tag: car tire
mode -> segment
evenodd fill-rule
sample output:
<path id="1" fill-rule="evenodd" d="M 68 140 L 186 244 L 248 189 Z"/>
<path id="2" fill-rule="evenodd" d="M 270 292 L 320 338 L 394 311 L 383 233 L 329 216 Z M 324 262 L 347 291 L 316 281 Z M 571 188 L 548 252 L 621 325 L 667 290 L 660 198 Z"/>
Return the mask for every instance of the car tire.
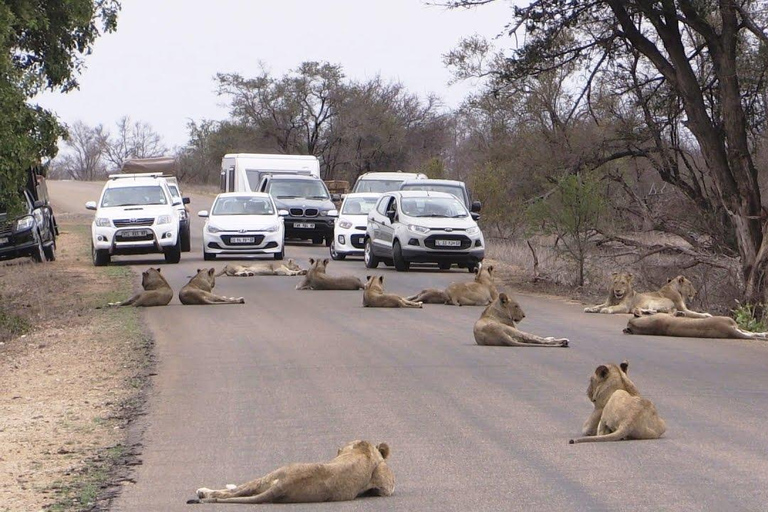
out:
<path id="1" fill-rule="evenodd" d="M 165 262 L 167 263 L 176 264 L 180 262 L 181 256 L 181 239 L 179 238 L 176 245 L 164 251 Z"/>
<path id="2" fill-rule="evenodd" d="M 452 267 L 451 263 L 447 262 L 440 262 L 438 265 L 441 270 L 448 270 Z"/>
<path id="3" fill-rule="evenodd" d="M 40 263 L 47 261 L 45 249 L 42 243 L 42 239 L 38 231 L 35 235 L 36 242 L 36 246 L 33 253 L 31 255 L 35 262 Z"/>
<path id="4" fill-rule="evenodd" d="M 372 242 L 370 238 L 368 238 L 365 243 L 364 256 L 364 260 L 366 268 L 373 269 L 377 268 L 379 264 L 379 258 L 373 253 Z"/>
<path id="5" fill-rule="evenodd" d="M 191 241 L 190 228 L 191 227 L 187 226 L 186 230 L 180 231 L 181 241 L 181 252 L 191 252 Z"/>
<path id="6" fill-rule="evenodd" d="M 402 254 L 402 250 L 400 242 L 396 239 L 393 244 L 393 256 L 394 266 L 397 271 L 408 271 L 410 267 L 410 262 L 405 260 Z"/>
<path id="7" fill-rule="evenodd" d="M 466 266 L 468 270 L 470 273 L 474 273 L 476 268 L 477 268 L 477 263 L 475 262 L 468 262 Z"/>
<path id="8" fill-rule="evenodd" d="M 325 237 L 325 245 L 328 247 L 332 246 L 333 238 L 331 237 Z"/>
<path id="9" fill-rule="evenodd" d="M 340 253 L 338 253 L 335 249 L 335 244 L 331 243 L 331 244 L 329 248 L 331 259 L 336 261 L 343 260 L 346 258 L 346 254 Z"/>
<path id="10" fill-rule="evenodd" d="M 44 252 L 46 260 L 51 262 L 56 260 L 56 255 L 55 253 L 56 249 L 56 245 L 55 238 L 52 243 L 48 246 L 44 248 Z"/>
<path id="11" fill-rule="evenodd" d="M 312 240 L 312 244 L 317 245 L 319 245 L 323 243 L 323 237 L 312 237 L 311 242 Z"/>
<path id="12" fill-rule="evenodd" d="M 97 249 L 92 245 L 91 249 L 92 251 L 92 258 L 94 266 L 105 266 L 109 264 L 111 260 L 111 256 L 107 250 L 103 250 Z"/>
<path id="13" fill-rule="evenodd" d="M 284 260 L 285 250 L 284 243 L 283 246 L 281 248 L 280 252 L 274 254 L 274 259 L 277 260 Z"/>
<path id="14" fill-rule="evenodd" d="M 216 259 L 216 254 L 205 252 L 207 251 L 203 251 L 203 259 L 206 261 L 212 261 Z"/>

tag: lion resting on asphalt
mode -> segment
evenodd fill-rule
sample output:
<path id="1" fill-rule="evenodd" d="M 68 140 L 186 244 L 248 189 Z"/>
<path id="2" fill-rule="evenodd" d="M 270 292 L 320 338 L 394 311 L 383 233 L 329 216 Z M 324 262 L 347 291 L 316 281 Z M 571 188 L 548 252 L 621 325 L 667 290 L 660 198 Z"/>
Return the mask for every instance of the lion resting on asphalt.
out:
<path id="1" fill-rule="evenodd" d="M 624 361 L 620 366 L 612 364 L 598 366 L 591 377 L 586 396 L 594 403 L 594 410 L 583 426 L 583 437 L 569 440 L 570 445 L 576 443 L 617 441 L 625 439 L 657 439 L 666 431 L 666 423 L 659 416 L 654 405 L 651 401 L 639 396 L 639 392 L 627 375 L 628 362 Z"/>
<path id="2" fill-rule="evenodd" d="M 142 283 L 143 291 L 124 301 L 118 302 L 108 303 L 108 306 L 128 306 L 141 307 L 164 306 L 168 304 L 172 299 L 174 293 L 170 285 L 160 273 L 161 269 L 150 268 L 142 273 Z"/>
<path id="3" fill-rule="evenodd" d="M 526 316 L 518 303 L 503 292 L 483 311 L 481 316 L 474 326 L 474 335 L 477 345 L 493 346 L 568 347 L 570 340 L 564 338 L 542 337 L 521 331 L 517 328 L 516 323 L 521 321 Z"/>
<path id="4" fill-rule="evenodd" d="M 710 313 L 702 313 L 689 310 L 686 305 L 686 300 L 692 300 L 697 291 L 688 279 L 681 275 L 667 281 L 669 282 L 656 292 L 638 293 L 633 290 L 633 275 L 629 273 L 612 273 L 612 282 L 607 299 L 603 304 L 585 308 L 583 312 L 614 314 L 628 313 L 651 314 L 659 312 L 672 313 L 682 316 L 697 318 L 711 317 Z"/>
<path id="5" fill-rule="evenodd" d="M 308 289 L 315 290 L 353 290 L 364 289 L 364 285 L 360 279 L 354 276 L 327 276 L 326 269 L 330 260 L 327 258 L 323 260 L 315 260 L 311 257 L 309 260 L 311 266 L 302 282 L 296 286 L 296 290 L 304 290 Z"/>
<path id="6" fill-rule="evenodd" d="M 494 268 L 491 264 L 486 266 L 482 265 L 475 272 L 475 278 L 473 282 L 451 283 L 444 291 L 433 288 L 424 290 L 418 294 L 407 298 L 408 300 L 433 304 L 440 304 L 486 306 L 496 299 L 498 292 L 495 286 L 492 273 Z"/>
<path id="7" fill-rule="evenodd" d="M 326 463 L 295 463 L 280 468 L 262 477 L 230 489 L 216 490 L 201 488 L 197 490 L 198 499 L 188 501 L 187 503 L 232 503 L 251 504 L 274 503 L 314 503 L 352 500 L 363 494 L 385 496 L 391 495 L 395 488 L 394 474 L 385 461 L 391 452 L 386 442 L 376 446 L 366 441 L 357 440 L 349 443 L 338 450 L 337 457 Z"/>
<path id="8" fill-rule="evenodd" d="M 279 276 L 289 276 L 306 275 L 308 270 L 302 269 L 292 258 L 284 262 L 266 262 L 248 265 L 242 265 L 228 264 L 214 277 L 218 277 L 223 275 L 237 277 L 268 276 L 276 275 Z"/>
<path id="9" fill-rule="evenodd" d="M 638 316 L 631 318 L 623 332 L 627 334 L 670 336 L 700 338 L 725 338 L 748 339 L 768 339 L 768 332 L 761 333 L 746 331 L 739 328 L 735 320 L 729 317 L 715 316 L 704 318 L 686 318 L 660 313 L 647 316 Z"/>
<path id="10" fill-rule="evenodd" d="M 367 276 L 367 282 L 365 285 L 363 297 L 363 307 L 394 308 L 422 308 L 422 303 L 409 300 L 394 294 L 384 292 L 383 283 L 383 276 Z"/>
<path id="11" fill-rule="evenodd" d="M 179 291 L 179 298 L 182 304 L 187 305 L 239 304 L 245 304 L 244 298 L 232 298 L 215 295 L 211 292 L 215 285 L 215 268 L 205 269 L 198 269 L 196 275 Z"/>

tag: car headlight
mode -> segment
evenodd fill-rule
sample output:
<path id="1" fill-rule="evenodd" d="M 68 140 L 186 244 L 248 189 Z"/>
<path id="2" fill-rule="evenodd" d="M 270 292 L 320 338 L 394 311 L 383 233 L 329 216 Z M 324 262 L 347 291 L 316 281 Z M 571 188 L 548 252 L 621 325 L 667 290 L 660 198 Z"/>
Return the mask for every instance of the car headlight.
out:
<path id="1" fill-rule="evenodd" d="M 340 228 L 344 229 L 348 229 L 352 227 L 352 223 L 349 221 L 345 220 L 341 220 L 338 224 Z"/>
<path id="2" fill-rule="evenodd" d="M 169 215 L 161 215 L 157 217 L 155 224 L 157 225 L 170 224 L 172 221 L 172 217 Z"/>
<path id="3" fill-rule="evenodd" d="M 112 225 L 111 219 L 107 218 L 95 218 L 95 223 L 97 227 L 111 227 Z"/>
<path id="4" fill-rule="evenodd" d="M 467 229 L 466 232 L 469 235 L 474 235 L 478 233 L 479 233 L 480 230 L 478 226 L 474 226 Z"/>
<path id="5" fill-rule="evenodd" d="M 35 226 L 35 219 L 31 216 L 26 216 L 17 220 L 15 226 L 15 231 L 19 232 L 24 231 L 30 229 Z"/>
<path id="6" fill-rule="evenodd" d="M 216 227 L 211 225 L 207 225 L 206 228 L 209 233 L 217 233 L 221 231 L 221 230 Z"/>
<path id="7" fill-rule="evenodd" d="M 276 224 L 265 229 L 266 232 L 275 232 L 279 230 L 280 226 L 280 224 Z"/>
<path id="8" fill-rule="evenodd" d="M 323 216 L 337 217 L 338 215 L 338 210 L 336 209 L 332 209 L 330 210 L 325 210 L 320 212 L 320 215 Z"/>
<path id="9" fill-rule="evenodd" d="M 430 228 L 422 226 L 414 225 L 408 225 L 408 229 L 413 232 L 418 233 L 425 234 L 429 232 Z"/>

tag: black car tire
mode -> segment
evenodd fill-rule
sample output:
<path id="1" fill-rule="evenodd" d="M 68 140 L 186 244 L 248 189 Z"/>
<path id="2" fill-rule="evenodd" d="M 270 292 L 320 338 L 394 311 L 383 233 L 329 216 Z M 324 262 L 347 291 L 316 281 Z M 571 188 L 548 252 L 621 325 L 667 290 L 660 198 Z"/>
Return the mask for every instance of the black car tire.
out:
<path id="1" fill-rule="evenodd" d="M 379 264 L 379 259 L 373 252 L 371 239 L 370 238 L 366 240 L 364 252 L 364 260 L 366 268 L 373 269 L 377 268 Z"/>
<path id="2" fill-rule="evenodd" d="M 109 264 L 111 260 L 111 256 L 107 250 L 102 250 L 96 249 L 92 244 L 92 258 L 94 266 L 105 266 Z"/>
<path id="3" fill-rule="evenodd" d="M 321 236 L 316 236 L 311 238 L 312 242 L 315 245 L 319 245 L 323 243 L 323 237 Z"/>
<path id="4" fill-rule="evenodd" d="M 206 261 L 211 261 L 216 259 L 216 254 L 210 253 L 209 253 L 204 250 L 203 253 L 203 259 Z"/>
<path id="5" fill-rule="evenodd" d="M 467 268 L 470 273 L 474 273 L 476 268 L 477 268 L 477 263 L 475 262 L 468 262 L 467 264 Z"/>
<path id="6" fill-rule="evenodd" d="M 38 263 L 42 263 L 46 261 L 46 256 L 45 249 L 42 243 L 42 238 L 39 232 L 35 233 L 36 246 L 33 253 L 31 255 L 34 260 Z"/>
<path id="7" fill-rule="evenodd" d="M 346 258 L 346 254 L 342 253 L 339 253 L 335 250 L 335 246 L 332 242 L 329 249 L 332 260 L 337 260 L 335 261 L 343 260 Z"/>
<path id="8" fill-rule="evenodd" d="M 184 230 L 180 230 L 181 242 L 181 252 L 191 252 L 191 242 L 190 229 L 189 224 Z"/>
<path id="9" fill-rule="evenodd" d="M 393 244 L 393 258 L 395 269 L 398 271 L 408 271 L 410 267 L 410 262 L 405 260 L 402 254 L 402 250 L 400 242 L 396 239 Z"/>
<path id="10" fill-rule="evenodd" d="M 274 254 L 274 259 L 277 260 L 282 260 L 284 259 L 285 251 L 285 246 L 283 241 L 283 245 L 281 248 L 280 252 Z"/>
<path id="11" fill-rule="evenodd" d="M 52 243 L 48 246 L 44 248 L 45 257 L 47 261 L 51 261 L 51 262 L 56 260 L 56 256 L 55 252 L 56 248 L 56 245 L 55 238 Z"/>
<path id="12" fill-rule="evenodd" d="M 451 267 L 452 266 L 450 262 L 440 262 L 438 265 L 441 270 L 449 270 Z"/>
<path id="13" fill-rule="evenodd" d="M 181 239 L 179 238 L 176 245 L 164 251 L 164 257 L 166 263 L 176 264 L 180 262 L 181 256 Z"/>

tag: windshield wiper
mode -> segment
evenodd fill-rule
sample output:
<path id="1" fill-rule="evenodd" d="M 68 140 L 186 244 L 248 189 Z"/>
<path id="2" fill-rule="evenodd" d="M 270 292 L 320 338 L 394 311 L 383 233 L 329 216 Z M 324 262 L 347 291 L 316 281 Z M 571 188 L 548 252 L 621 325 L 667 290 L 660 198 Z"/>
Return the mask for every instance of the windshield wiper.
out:
<path id="1" fill-rule="evenodd" d="M 460 214 L 452 216 L 449 218 L 462 218 L 468 216 L 465 214 Z"/>
<path id="2" fill-rule="evenodd" d="M 323 195 L 320 195 L 316 196 L 308 196 L 307 199 L 328 199 L 328 197 Z"/>
<path id="3" fill-rule="evenodd" d="M 287 199 L 298 198 L 302 196 L 288 195 L 283 195 L 279 196 L 275 196 L 279 199 Z"/>

